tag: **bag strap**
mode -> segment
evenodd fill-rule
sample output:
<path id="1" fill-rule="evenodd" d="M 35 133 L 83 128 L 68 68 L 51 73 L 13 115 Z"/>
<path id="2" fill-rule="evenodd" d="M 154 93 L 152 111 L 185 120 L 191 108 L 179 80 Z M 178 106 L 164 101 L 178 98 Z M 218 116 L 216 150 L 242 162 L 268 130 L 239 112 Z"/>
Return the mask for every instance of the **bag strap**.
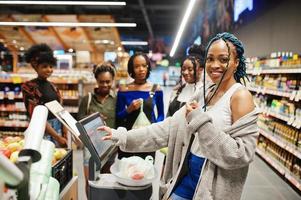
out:
<path id="1" fill-rule="evenodd" d="M 89 108 L 90 108 L 90 104 L 92 99 L 92 95 L 90 91 L 88 94 L 88 99 L 86 111 L 88 112 Z"/>
<path id="2" fill-rule="evenodd" d="M 152 88 L 150 92 L 150 97 L 152 98 L 154 96 L 158 86 L 158 84 L 153 84 Z"/>

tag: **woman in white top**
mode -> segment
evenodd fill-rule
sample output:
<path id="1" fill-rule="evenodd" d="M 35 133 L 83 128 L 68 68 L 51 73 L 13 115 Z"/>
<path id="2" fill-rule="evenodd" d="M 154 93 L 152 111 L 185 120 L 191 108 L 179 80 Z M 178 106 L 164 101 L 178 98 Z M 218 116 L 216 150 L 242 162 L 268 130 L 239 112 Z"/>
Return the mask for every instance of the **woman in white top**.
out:
<path id="1" fill-rule="evenodd" d="M 108 135 L 102 139 L 111 139 L 122 149 L 126 151 L 150 151 L 159 149 L 168 146 L 168 152 L 162 179 L 163 186 L 161 190 L 164 194 L 163 200 L 239 200 L 247 177 L 249 165 L 252 161 L 255 153 L 256 139 L 258 135 L 257 118 L 259 112 L 255 107 L 251 93 L 241 84 L 241 80 L 246 76 L 246 70 L 243 45 L 235 36 L 229 33 L 220 33 L 210 40 L 206 50 L 206 72 L 215 85 L 204 96 L 204 101 L 197 103 L 188 103 L 171 117 L 167 118 L 162 122 L 138 129 L 129 131 L 121 127 L 116 130 L 105 127 L 101 127 Z M 200 100 L 203 94 L 201 93 L 192 100 Z"/>
<path id="2" fill-rule="evenodd" d="M 205 51 L 203 47 L 198 45 L 194 45 L 189 48 L 188 55 L 183 61 L 181 67 L 181 72 L 180 83 L 174 88 L 172 92 L 168 109 L 167 116 L 171 116 L 184 105 L 189 101 L 193 94 L 201 88 L 202 88 L 203 84 L 202 85 L 201 75 L 204 68 L 204 61 Z M 182 82 L 182 78 L 183 78 L 185 82 L 183 84 Z"/>

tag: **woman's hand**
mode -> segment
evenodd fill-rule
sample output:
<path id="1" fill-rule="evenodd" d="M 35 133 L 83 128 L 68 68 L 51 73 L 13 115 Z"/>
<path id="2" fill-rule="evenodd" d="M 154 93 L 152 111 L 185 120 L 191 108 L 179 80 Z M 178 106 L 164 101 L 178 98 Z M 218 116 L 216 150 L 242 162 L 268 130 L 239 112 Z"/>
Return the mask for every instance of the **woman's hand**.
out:
<path id="1" fill-rule="evenodd" d="M 127 107 L 127 112 L 130 113 L 134 111 L 139 109 L 141 105 L 143 100 L 141 99 L 135 99 L 137 100 L 133 100 L 131 104 Z"/>
<path id="2" fill-rule="evenodd" d="M 198 108 L 199 106 L 199 104 L 195 101 L 191 101 L 193 102 L 187 102 L 186 105 L 186 116 L 192 111 Z"/>
<path id="3" fill-rule="evenodd" d="M 59 143 L 61 147 L 67 147 L 67 139 L 62 136 L 58 136 L 58 138 L 56 139 L 58 143 Z"/>
<path id="4" fill-rule="evenodd" d="M 97 130 L 104 131 L 106 132 L 106 136 L 102 137 L 102 140 L 111 140 L 112 138 L 112 132 L 111 128 L 110 128 L 106 126 L 102 126 L 98 128 L 97 129 Z"/>

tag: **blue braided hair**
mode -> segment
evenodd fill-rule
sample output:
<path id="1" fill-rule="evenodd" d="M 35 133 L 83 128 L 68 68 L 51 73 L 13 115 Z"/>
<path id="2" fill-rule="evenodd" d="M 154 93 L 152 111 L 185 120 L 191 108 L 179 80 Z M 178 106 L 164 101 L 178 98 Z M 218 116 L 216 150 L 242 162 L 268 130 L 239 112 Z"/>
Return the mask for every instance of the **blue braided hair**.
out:
<path id="1" fill-rule="evenodd" d="M 233 34 L 226 32 L 222 33 L 218 33 L 215 37 L 211 39 L 206 48 L 206 58 L 208 50 L 212 44 L 214 42 L 220 39 L 224 40 L 226 43 L 229 42 L 233 44 L 235 46 L 237 57 L 239 60 L 239 64 L 235 73 L 234 72 L 234 77 L 236 81 L 236 82 L 241 83 L 241 80 L 243 80 L 245 86 L 245 79 L 243 78 L 247 78 L 246 67 L 246 59 L 244 55 L 244 48 L 242 42 L 236 37 Z M 228 49 L 229 51 L 229 46 Z"/>

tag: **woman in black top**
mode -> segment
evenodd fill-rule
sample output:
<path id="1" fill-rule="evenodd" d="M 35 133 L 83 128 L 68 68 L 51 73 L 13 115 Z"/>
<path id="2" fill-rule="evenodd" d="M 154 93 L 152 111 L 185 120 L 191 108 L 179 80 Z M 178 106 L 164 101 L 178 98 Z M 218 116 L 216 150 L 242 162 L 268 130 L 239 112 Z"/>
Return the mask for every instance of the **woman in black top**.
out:
<path id="1" fill-rule="evenodd" d="M 55 85 L 47 80 L 53 72 L 53 66 L 56 65 L 56 60 L 51 49 L 48 45 L 44 44 L 37 44 L 39 45 L 34 45 L 26 52 L 25 57 L 26 61 L 31 64 L 31 65 L 37 74 L 37 78 L 33 79 L 22 84 L 22 88 L 23 100 L 29 116 L 31 117 L 33 110 L 36 105 L 43 105 L 48 102 L 56 100 L 62 104 L 62 99 L 58 90 Z M 63 147 L 67 145 L 66 135 L 67 131 L 51 112 L 49 112 L 45 131 L 48 134 L 44 137 L 55 143 L 56 147 L 57 146 Z"/>
<path id="2" fill-rule="evenodd" d="M 205 52 L 203 47 L 196 45 L 192 45 L 189 50 L 188 55 L 183 61 L 181 67 L 181 73 L 180 82 L 174 89 L 174 90 L 171 95 L 168 111 L 167 116 L 171 116 L 184 105 L 187 103 L 194 93 L 195 92 L 201 88 L 202 88 L 203 84 L 201 80 L 201 74 L 204 68 L 204 60 Z M 185 82 L 183 84 L 182 82 L 182 78 L 183 78 Z"/>

